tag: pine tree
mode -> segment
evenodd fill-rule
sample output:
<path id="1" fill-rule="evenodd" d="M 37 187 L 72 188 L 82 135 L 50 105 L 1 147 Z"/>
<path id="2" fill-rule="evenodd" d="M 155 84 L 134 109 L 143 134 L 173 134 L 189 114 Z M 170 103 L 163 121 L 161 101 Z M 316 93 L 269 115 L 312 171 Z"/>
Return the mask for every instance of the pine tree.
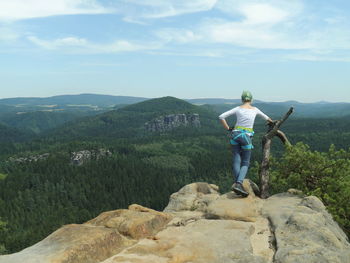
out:
<path id="1" fill-rule="evenodd" d="M 6 253 L 6 249 L 3 243 L 4 239 L 4 237 L 5 237 L 7 233 L 5 232 L 7 232 L 6 223 L 1 220 L 1 217 L 0 219 L 0 255 Z"/>

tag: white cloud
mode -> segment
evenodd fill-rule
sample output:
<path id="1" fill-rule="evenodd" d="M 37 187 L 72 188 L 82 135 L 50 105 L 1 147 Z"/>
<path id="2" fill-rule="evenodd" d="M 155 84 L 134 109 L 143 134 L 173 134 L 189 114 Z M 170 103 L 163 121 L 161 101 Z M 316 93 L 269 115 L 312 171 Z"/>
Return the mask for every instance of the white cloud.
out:
<path id="1" fill-rule="evenodd" d="M 202 38 L 212 43 L 221 43 L 234 45 L 242 47 L 246 47 L 260 49 L 307 49 L 315 47 L 313 41 L 306 39 L 300 38 L 287 30 L 283 29 L 284 28 L 275 29 L 269 26 L 258 26 L 247 24 L 244 22 L 216 21 L 211 21 L 205 23 L 200 26 L 200 30 L 203 36 Z"/>
<path id="2" fill-rule="evenodd" d="M 28 41 L 29 40 L 35 44 L 43 48 L 48 49 L 57 49 L 63 47 L 86 47 L 89 45 L 86 39 L 81 38 L 69 37 L 57 39 L 50 41 L 40 39 L 34 36 L 32 36 L 28 37 Z"/>
<path id="3" fill-rule="evenodd" d="M 20 37 L 18 33 L 14 30 L 9 27 L 4 27 L 0 26 L 0 42 L 11 42 L 19 38 Z"/>
<path id="4" fill-rule="evenodd" d="M 251 1 L 237 0 L 220 0 L 215 8 L 221 11 L 231 15 L 233 20 L 211 19 L 201 24 L 199 29 L 204 38 L 213 43 L 222 43 L 245 47 L 261 49 L 303 49 L 312 48 L 312 42 L 302 39 L 294 40 L 295 35 L 291 28 L 295 22 L 295 20 L 302 11 L 302 3 L 298 0 L 293 1 L 279 0 L 255 0 Z"/>
<path id="5" fill-rule="evenodd" d="M 280 8 L 278 8 L 268 4 L 262 4 L 259 3 L 255 4 L 247 4 L 240 7 L 240 10 L 242 13 L 246 18 L 244 22 L 248 24 L 256 24 L 273 23 L 277 23 L 283 21 L 288 18 L 289 14 L 287 10 L 284 10 Z"/>
<path id="6" fill-rule="evenodd" d="M 58 15 L 87 14 L 97 14 L 111 12 L 100 5 L 94 0 L 0 0 L 0 21 L 12 21 L 31 18 L 44 17 Z"/>
<path id="7" fill-rule="evenodd" d="M 184 43 L 207 44 L 208 46 L 218 44 L 224 44 L 232 46 L 236 48 L 271 49 L 282 50 L 319 50 L 350 49 L 350 35 L 349 18 L 340 17 L 337 15 L 328 14 L 326 19 L 319 14 L 315 15 L 310 13 L 310 9 L 306 8 L 300 0 L 289 1 L 285 0 L 254 0 L 250 1 L 242 0 L 219 0 L 216 6 L 217 9 L 230 15 L 232 19 L 215 19 L 213 18 L 200 21 L 198 25 L 191 25 L 190 29 L 179 29 L 175 28 L 171 29 L 158 30 L 157 36 L 170 42 Z"/>
<path id="8" fill-rule="evenodd" d="M 206 7 L 211 9 L 215 6 L 217 10 L 224 12 L 232 16 L 232 20 L 216 19 L 206 19 L 201 21 L 196 25 L 191 25 L 190 28 L 165 28 L 157 30 L 156 35 L 161 39 L 169 43 L 173 42 L 184 44 L 197 43 L 216 44 L 227 44 L 242 47 L 261 49 L 304 49 L 313 48 L 313 42 L 303 39 L 295 39 L 295 33 L 290 31 L 293 26 L 295 19 L 303 10 L 301 2 L 298 0 L 291 1 L 283 0 L 255 0 L 251 1 L 241 0 L 219 0 L 217 1 L 198 1 L 205 5 L 206 2 Z M 146 5 L 151 5 L 154 7 L 158 7 L 162 5 L 167 6 L 173 1 L 165 1 L 149 0 L 142 3 Z M 137 0 L 131 0 L 134 2 L 141 2 Z"/>
<path id="9" fill-rule="evenodd" d="M 274 59 L 279 56 L 283 59 L 328 59 L 346 57 L 350 50 L 350 16 L 344 12 L 339 11 L 326 12 L 326 6 L 320 11 L 318 6 L 308 4 L 307 0 L 129 0 L 107 1 L 102 7 L 102 1 L 93 0 L 0 0 L 0 22 L 29 18 L 68 14 L 91 14 L 113 12 L 119 15 L 112 19 L 121 19 L 125 21 L 142 24 L 142 26 L 134 25 L 130 26 L 132 34 L 120 35 L 117 41 L 110 43 L 102 44 L 82 38 L 70 36 L 63 38 L 49 40 L 33 36 L 27 38 L 30 42 L 44 49 L 78 53 L 112 53 L 146 51 L 153 54 L 169 54 L 198 55 L 212 57 L 249 57 L 255 55 L 243 53 L 248 50 L 259 53 L 261 59 L 276 50 Z M 0 26 L 0 41 L 16 40 L 20 38 L 15 31 Z M 178 26 L 183 24 L 179 15 L 209 11 L 214 11 L 195 15 L 196 20 L 192 19 L 193 24 L 188 23 L 184 26 Z M 174 17 L 156 23 L 155 19 Z M 153 36 L 153 42 L 143 40 Z M 334 50 L 344 50 L 344 52 L 333 52 L 325 53 Z M 128 36 L 135 37 L 135 31 L 138 37 L 128 40 Z M 161 22 L 167 25 L 163 28 Z M 130 29 L 126 26 L 124 32 Z M 233 49 L 238 53 L 232 54 Z M 65 32 L 59 32 L 61 36 Z M 113 34 L 116 32 L 107 32 Z"/>
<path id="10" fill-rule="evenodd" d="M 154 50 L 160 48 L 161 44 L 159 43 L 151 43 L 139 44 L 124 40 L 119 40 L 112 43 L 112 44 L 96 46 L 96 50 L 100 50 L 101 52 L 105 52 L 109 53 L 110 52 L 114 53 L 123 52 L 141 51 L 148 50 Z"/>
<path id="11" fill-rule="evenodd" d="M 170 28 L 165 28 L 155 32 L 155 35 L 159 38 L 166 42 L 175 42 L 183 44 L 192 42 L 200 40 L 201 36 L 196 34 L 191 30 L 184 29 Z"/>
<path id="12" fill-rule="evenodd" d="M 123 0 L 124 5 L 118 4 L 117 7 L 120 12 L 124 14 L 125 18 L 123 19 L 126 21 L 138 21 L 141 19 L 153 19 L 176 16 L 186 14 L 207 11 L 212 9 L 216 4 L 218 0 L 157 0 Z"/>
<path id="13" fill-rule="evenodd" d="M 232 15 L 233 17 L 238 16 L 238 17 L 244 15 L 246 20 L 251 21 L 255 23 L 276 22 L 280 21 L 289 16 L 293 16 L 301 12 L 304 6 L 302 0 L 248 0 L 250 1 L 242 0 L 221 0 L 217 2 L 216 8 L 222 12 Z"/>
<path id="14" fill-rule="evenodd" d="M 113 13 L 122 15 L 127 22 L 140 23 L 145 23 L 141 20 L 155 19 L 174 16 L 211 10 L 219 0 L 132 0 L 125 0 L 111 1 L 103 4 L 97 0 L 0 0 L 0 21 L 12 21 L 33 18 L 45 17 L 59 15 L 90 14 L 94 14 Z"/>
<path id="15" fill-rule="evenodd" d="M 63 38 L 51 40 L 45 40 L 38 38 L 34 36 L 31 36 L 27 39 L 39 47 L 49 50 L 59 50 L 68 52 L 81 53 L 111 53 L 132 52 L 150 50 L 154 50 L 160 48 L 162 44 L 160 43 L 135 43 L 125 40 L 118 40 L 113 42 L 109 44 L 99 44 L 90 42 L 87 40 L 82 38 L 70 37 Z"/>
<path id="16" fill-rule="evenodd" d="M 329 52 L 325 53 L 309 52 L 297 52 L 299 53 L 287 54 L 283 58 L 287 60 L 306 61 L 310 61 L 315 62 L 321 61 L 340 62 L 350 62 L 350 52 Z"/>

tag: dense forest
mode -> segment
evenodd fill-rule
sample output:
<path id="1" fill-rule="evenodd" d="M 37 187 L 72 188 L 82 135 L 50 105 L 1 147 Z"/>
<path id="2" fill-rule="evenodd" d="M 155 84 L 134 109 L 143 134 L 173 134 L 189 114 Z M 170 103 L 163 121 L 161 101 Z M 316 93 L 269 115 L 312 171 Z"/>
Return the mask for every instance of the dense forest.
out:
<path id="1" fill-rule="evenodd" d="M 227 135 L 217 119 L 218 107 L 210 105 L 196 106 L 178 99 L 168 97 L 159 99 L 145 101 L 95 115 L 76 118 L 50 130 L 43 129 L 38 133 L 23 129 L 19 130 L 6 124 L 0 126 L 0 223 L 0 253 L 13 253 L 37 242 L 64 224 L 85 222 L 103 211 L 124 208 L 133 202 L 159 210 L 163 209 L 168 202 L 169 195 L 184 185 L 196 181 L 204 181 L 219 185 L 222 193 L 229 191 L 232 181 L 230 148 Z M 350 211 L 348 206 L 350 195 L 350 116 L 344 116 L 337 118 L 290 118 L 282 128 L 294 146 L 287 149 L 277 140 L 273 142 L 273 151 L 271 184 L 273 193 L 284 191 L 292 187 L 300 189 L 306 194 L 312 194 L 320 197 L 334 217 L 347 233 L 350 234 Z M 175 113 L 196 113 L 200 115 L 201 127 L 179 127 L 167 132 L 150 133 L 144 130 L 144 123 L 157 117 Z M 257 182 L 258 165 L 261 160 L 261 139 L 266 130 L 265 122 L 257 120 L 253 142 L 255 147 L 248 177 Z M 84 150 L 97 150 L 102 148 L 108 150 L 113 154 L 100 158 L 93 158 L 81 165 L 73 165 L 72 160 L 73 152 Z M 38 156 L 47 153 L 49 157 L 32 161 L 21 159 L 30 156 Z M 282 109 L 275 111 L 274 118 L 278 118 L 284 113 Z"/>

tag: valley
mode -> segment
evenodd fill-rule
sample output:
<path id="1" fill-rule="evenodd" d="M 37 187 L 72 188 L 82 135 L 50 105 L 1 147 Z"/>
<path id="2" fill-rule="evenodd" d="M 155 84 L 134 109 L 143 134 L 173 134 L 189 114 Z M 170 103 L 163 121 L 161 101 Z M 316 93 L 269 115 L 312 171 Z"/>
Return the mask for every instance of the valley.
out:
<path id="1" fill-rule="evenodd" d="M 229 190 L 232 183 L 231 166 L 231 155 L 227 135 L 218 121 L 218 114 L 234 106 L 225 104 L 211 104 L 195 105 L 183 100 L 171 97 L 156 98 L 135 103 L 117 104 L 99 103 L 100 110 L 92 110 L 80 101 L 69 101 L 78 107 L 68 107 L 61 112 L 42 112 L 29 107 L 26 114 L 11 113 L 11 105 L 2 105 L 0 131 L 0 219 L 7 224 L 1 229 L 0 244 L 4 244 L 7 252 L 15 252 L 37 242 L 64 224 L 84 222 L 104 211 L 126 207 L 133 202 L 153 209 L 162 210 L 168 202 L 169 195 L 188 183 L 202 181 L 218 185 L 223 193 Z M 294 102 L 295 114 L 284 124 L 283 129 L 299 153 L 287 152 L 291 155 L 297 154 L 311 163 L 326 163 L 333 158 L 335 163 L 341 160 L 344 172 L 349 172 L 350 116 L 345 114 L 348 104 L 332 105 L 334 113 L 338 110 L 337 117 L 328 114 L 331 105 L 299 105 Z M 266 130 L 265 122 L 257 120 L 253 142 L 255 147 L 248 177 L 258 183 L 258 165 L 261 160 L 261 139 Z M 348 196 L 348 189 L 334 191 L 339 185 L 330 185 L 328 199 L 320 194 L 339 223 L 349 232 L 349 210 L 339 213 L 332 192 Z M 290 162 L 295 168 L 281 166 L 280 158 L 286 158 L 284 148 L 277 139 L 272 146 L 274 163 L 272 168 L 282 174 L 285 169 L 291 169 L 291 173 L 297 173 L 299 164 Z M 288 102 L 278 104 L 257 102 L 255 105 L 275 119 L 281 117 L 290 105 Z M 73 165 L 72 160 L 74 153 L 87 151 L 92 152 L 106 149 L 109 153 L 100 158 L 91 157 L 81 165 Z M 199 125 L 185 125 L 187 119 L 174 125 L 166 116 L 191 116 L 197 113 Z M 275 187 L 273 191 L 281 191 L 293 184 L 298 187 L 298 181 L 286 181 L 274 174 L 272 183 L 279 182 L 279 187 Z M 171 128 L 150 131 L 147 127 L 146 122 L 160 122 L 169 123 Z M 344 185 L 348 184 L 350 177 L 334 170 L 331 172 L 341 177 Z M 318 186 L 314 188 L 305 188 L 304 191 L 316 191 Z M 12 160 L 21 158 L 28 161 L 18 162 Z M 309 148 L 296 144 L 299 142 L 307 144 Z M 317 168 L 304 167 L 304 171 L 313 170 Z M 45 105 L 56 105 L 44 100 Z M 28 158 L 45 155 L 45 158 Z M 332 143 L 335 148 L 330 150 Z M 28 118 L 15 118 L 24 116 Z"/>

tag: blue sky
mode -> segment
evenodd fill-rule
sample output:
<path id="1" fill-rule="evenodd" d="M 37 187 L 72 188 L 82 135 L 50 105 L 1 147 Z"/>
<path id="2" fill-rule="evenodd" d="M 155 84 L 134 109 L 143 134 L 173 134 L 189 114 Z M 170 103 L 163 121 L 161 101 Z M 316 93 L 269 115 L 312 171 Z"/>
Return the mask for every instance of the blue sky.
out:
<path id="1" fill-rule="evenodd" d="M 132 0 L 0 0 L 0 98 L 26 96 L 48 96 L 66 94 L 91 93 L 148 97 L 173 96 L 181 98 L 238 98 L 243 90 L 250 90 L 257 99 L 268 101 L 296 100 L 306 102 L 323 101 L 339 101 L 350 102 L 350 1 L 342 0 Z"/>

